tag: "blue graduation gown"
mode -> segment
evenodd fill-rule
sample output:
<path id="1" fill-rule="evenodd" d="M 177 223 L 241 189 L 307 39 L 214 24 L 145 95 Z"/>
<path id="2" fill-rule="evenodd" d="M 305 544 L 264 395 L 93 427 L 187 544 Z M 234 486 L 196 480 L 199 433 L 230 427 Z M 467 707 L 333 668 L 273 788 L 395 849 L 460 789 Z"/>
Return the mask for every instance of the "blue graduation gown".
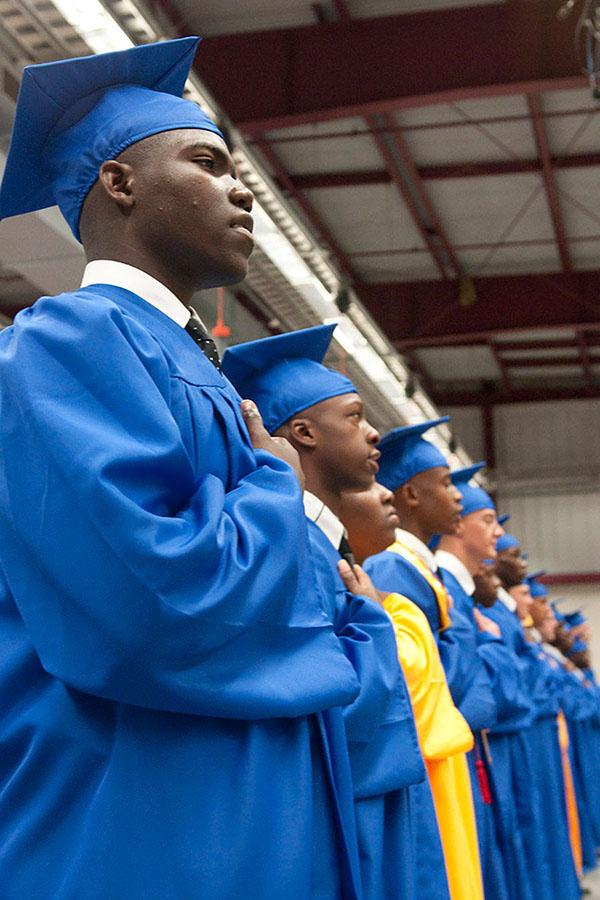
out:
<path id="1" fill-rule="evenodd" d="M 556 681 L 538 646 L 527 642 L 517 616 L 499 602 L 487 612 L 500 626 L 507 642 L 519 657 L 525 689 L 532 702 L 532 722 L 528 728 L 517 733 L 520 746 L 512 766 L 513 788 L 518 822 L 530 876 L 530 887 L 533 898 L 574 899 L 580 894 L 569 839 L 564 784 L 556 718 L 558 710 Z"/>
<path id="2" fill-rule="evenodd" d="M 0 467 L 0 689 L 4 711 L 0 725 L 0 880 L 3 897 L 91 900 L 151 898 L 325 898 L 356 895 L 345 829 L 335 825 L 349 816 L 343 772 L 339 785 L 332 760 L 345 758 L 340 714 L 320 712 L 352 703 L 360 686 L 321 603 L 310 556 L 300 488 L 289 466 L 264 452 L 253 452 L 240 412 L 238 396 L 178 325 L 136 295 L 112 286 L 97 285 L 36 303 L 0 335 L 0 393 L 3 439 Z"/>
<path id="3" fill-rule="evenodd" d="M 502 860 L 506 887 L 511 900 L 529 900 L 532 896 L 530 884 L 530 870 L 520 829 L 517 807 L 518 802 L 526 815 L 528 809 L 537 808 L 531 797 L 531 780 L 520 777 L 522 783 L 517 792 L 517 782 L 523 770 L 527 770 L 529 758 L 527 754 L 523 755 L 519 733 L 530 726 L 532 719 L 532 705 L 525 692 L 519 661 L 512 649 L 502 640 L 485 640 L 489 636 L 482 632 L 479 636 L 479 654 L 488 674 L 496 704 L 497 720 L 491 732 L 487 735 L 492 761 L 489 771 L 493 800 L 491 808 L 495 824 L 495 833 Z M 518 800 L 517 793 L 526 797 L 525 802 Z"/>
<path id="4" fill-rule="evenodd" d="M 364 896 L 370 900 L 417 900 L 415 826 L 410 787 L 425 780 L 425 769 L 420 750 L 408 690 L 398 661 L 396 640 L 387 612 L 370 600 L 347 592 L 337 570 L 339 554 L 318 526 L 309 520 L 309 536 L 322 596 L 331 598 L 332 607 L 328 610 L 345 653 L 356 671 L 360 686 L 359 696 L 344 711 L 355 797 L 357 831 L 361 874 Z"/>
<path id="5" fill-rule="evenodd" d="M 466 720 L 476 739 L 476 747 L 467 754 L 476 820 L 484 891 L 486 900 L 508 900 L 509 892 L 501 856 L 492 804 L 486 803 L 482 795 L 476 768 L 478 761 L 485 766 L 487 777 L 491 787 L 493 777 L 490 764 L 486 757 L 479 733 L 494 726 L 497 718 L 496 702 L 488 672 L 480 653 L 480 647 L 488 643 L 500 643 L 499 639 L 490 634 L 479 632 L 474 619 L 472 598 L 466 593 L 454 575 L 442 566 L 438 572 L 453 601 L 450 613 L 452 624 L 448 630 L 452 632 L 453 643 L 460 648 L 460 653 L 441 653 L 449 647 L 448 642 L 440 642 L 440 653 L 454 702 Z"/>

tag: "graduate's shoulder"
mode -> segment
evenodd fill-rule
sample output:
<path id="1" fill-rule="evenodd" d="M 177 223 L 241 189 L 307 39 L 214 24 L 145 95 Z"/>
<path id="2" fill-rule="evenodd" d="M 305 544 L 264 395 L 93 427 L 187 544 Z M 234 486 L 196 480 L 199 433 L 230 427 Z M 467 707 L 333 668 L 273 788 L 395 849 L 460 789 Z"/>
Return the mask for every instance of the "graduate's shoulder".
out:
<path id="1" fill-rule="evenodd" d="M 109 348 L 112 342 L 125 343 L 138 347 L 145 353 L 159 350 L 159 345 L 148 329 L 122 307 L 106 285 L 105 290 L 92 290 L 85 288 L 50 296 L 42 296 L 31 306 L 18 313 L 12 325 L 0 332 L 0 353 L 16 353 L 37 347 L 51 354 L 59 348 L 69 348 L 83 355 L 85 347 L 97 349 L 101 347 Z"/>

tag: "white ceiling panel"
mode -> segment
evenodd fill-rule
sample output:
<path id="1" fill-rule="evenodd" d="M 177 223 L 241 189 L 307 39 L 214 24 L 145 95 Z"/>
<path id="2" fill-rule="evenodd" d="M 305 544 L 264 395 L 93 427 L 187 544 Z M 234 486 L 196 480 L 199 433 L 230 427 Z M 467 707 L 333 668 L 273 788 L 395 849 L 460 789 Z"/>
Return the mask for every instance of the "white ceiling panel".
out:
<path id="1" fill-rule="evenodd" d="M 569 247 L 570 258 L 574 269 L 579 270 L 596 270 L 600 265 L 600 239 L 592 239 L 584 241 L 574 241 L 570 242 Z"/>
<path id="2" fill-rule="evenodd" d="M 564 358 L 571 357 L 576 359 L 580 357 L 578 348 L 566 348 L 557 350 L 556 348 L 538 348 L 540 349 L 518 350 L 512 350 L 502 353 L 502 359 L 508 363 L 517 362 L 521 359 L 542 359 L 553 358 L 559 356 Z"/>
<path id="3" fill-rule="evenodd" d="M 584 115 L 555 116 L 545 118 L 544 123 L 545 130 L 551 154 L 555 156 L 564 156 L 589 153 L 597 153 L 600 148 L 600 115 L 596 113 L 589 113 Z"/>
<path id="4" fill-rule="evenodd" d="M 558 339 L 564 339 L 569 340 L 575 338 L 575 332 L 569 329 L 551 328 L 538 328 L 530 330 L 506 331 L 494 335 L 494 342 L 499 343 L 508 342 L 512 343 L 521 341 L 525 342 L 534 341 L 540 341 Z"/>
<path id="5" fill-rule="evenodd" d="M 202 0 L 202 4 L 194 0 L 177 0 L 176 7 L 191 30 L 206 35 L 223 34 L 285 28 L 317 24 L 317 18 L 311 3 L 306 0 L 236 0 L 235 4 L 225 3 L 221 0 Z M 348 0 L 347 5 L 351 18 L 370 18 L 450 8 L 495 4 L 499 0 Z M 324 0 L 323 5 L 334 19 L 335 12 L 332 0 Z"/>
<path id="6" fill-rule="evenodd" d="M 436 381 L 485 380 L 497 380 L 500 376 L 500 371 L 491 351 L 485 346 L 422 348 L 415 351 L 419 360 L 424 366 L 431 378 Z"/>
<path id="7" fill-rule="evenodd" d="M 493 253 L 489 250 L 474 250 L 458 251 L 458 257 L 467 274 L 487 276 L 498 275 L 548 273 L 560 271 L 561 265 L 557 248 L 553 243 L 548 245 L 499 247 Z"/>
<path id="8" fill-rule="evenodd" d="M 459 127 L 405 131 L 406 140 L 418 165 L 439 165 L 455 163 L 507 161 L 513 159 L 534 159 L 537 155 L 531 127 L 529 122 L 512 122 L 488 124 L 480 128 L 470 125 Z"/>
<path id="9" fill-rule="evenodd" d="M 576 89 L 557 91 L 550 91 L 542 94 L 541 99 L 544 112 L 570 111 L 580 109 L 587 109 L 597 106 L 597 101 L 593 100 L 590 90 L 585 88 L 576 88 Z"/>
<path id="10" fill-rule="evenodd" d="M 305 174 L 354 171 L 370 171 L 384 168 L 383 162 L 371 135 L 329 138 L 309 141 L 307 140 L 274 144 L 273 148 L 289 174 Z"/>
<path id="11" fill-rule="evenodd" d="M 512 241 L 553 238 L 553 231 L 540 176 L 533 174 L 439 180 L 428 182 L 428 190 L 453 245 L 489 243 L 503 239 Z M 521 211 L 520 220 L 508 231 L 510 225 Z"/>
<path id="12" fill-rule="evenodd" d="M 350 252 L 392 250 L 424 247 L 424 243 L 406 207 L 394 186 L 389 184 L 361 186 L 350 188 L 330 188 L 308 191 L 307 195 L 321 218 L 330 229 L 344 250 Z"/>
<path id="13" fill-rule="evenodd" d="M 352 258 L 353 265 L 358 274 L 366 283 L 381 283 L 397 281 L 407 281 L 430 280 L 439 278 L 439 272 L 428 250 L 421 250 L 410 254 L 395 254 L 366 257 L 356 257 Z"/>
<path id="14" fill-rule="evenodd" d="M 275 129 L 264 133 L 268 140 L 280 138 L 311 138 L 317 135 L 341 134 L 345 134 L 349 132 L 367 132 L 368 130 L 364 118 L 360 117 L 349 117 L 345 118 L 298 125 L 279 129 Z"/>
<path id="15" fill-rule="evenodd" d="M 567 234 L 572 237 L 595 235 L 600 235 L 600 207 L 597 201 L 600 185 L 600 167 L 586 167 L 574 169 L 561 169 L 556 172 L 556 181 L 563 218 Z M 573 246 L 574 253 L 579 252 Z"/>
<path id="16" fill-rule="evenodd" d="M 542 378 L 561 379 L 566 376 L 581 376 L 582 368 L 580 364 L 578 365 L 552 366 L 544 366 L 542 365 L 530 368 L 528 367 L 510 367 L 510 376 L 518 377 L 521 379 L 537 379 Z"/>

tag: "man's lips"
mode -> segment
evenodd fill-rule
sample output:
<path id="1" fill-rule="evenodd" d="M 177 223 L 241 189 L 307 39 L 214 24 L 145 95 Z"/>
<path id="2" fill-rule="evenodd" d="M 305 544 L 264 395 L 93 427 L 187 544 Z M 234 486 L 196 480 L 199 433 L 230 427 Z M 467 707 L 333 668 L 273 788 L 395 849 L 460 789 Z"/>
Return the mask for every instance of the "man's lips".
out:
<path id="1" fill-rule="evenodd" d="M 238 233 L 242 235 L 254 244 L 253 229 L 253 219 L 251 215 L 247 213 L 241 213 L 232 220 L 229 226 Z"/>
<path id="2" fill-rule="evenodd" d="M 368 462 L 375 473 L 378 473 L 379 469 L 379 465 L 378 461 L 381 455 L 379 451 L 376 451 L 368 457 Z"/>

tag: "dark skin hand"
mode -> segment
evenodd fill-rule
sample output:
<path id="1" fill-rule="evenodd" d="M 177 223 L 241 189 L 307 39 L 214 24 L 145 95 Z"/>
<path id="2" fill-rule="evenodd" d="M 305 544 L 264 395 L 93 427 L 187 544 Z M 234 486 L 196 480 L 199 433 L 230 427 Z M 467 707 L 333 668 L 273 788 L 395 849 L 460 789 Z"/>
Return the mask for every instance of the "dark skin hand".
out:
<path id="1" fill-rule="evenodd" d="M 373 584 L 370 578 L 357 563 L 352 568 L 346 560 L 341 560 L 338 564 L 338 570 L 346 588 L 350 593 L 367 597 L 377 604 L 382 605 L 389 593 L 379 591 Z"/>
<path id="2" fill-rule="evenodd" d="M 294 471 L 302 489 L 304 490 L 304 474 L 298 453 L 284 437 L 272 437 L 265 428 L 259 412 L 252 400 L 244 400 L 241 405 L 241 409 L 248 431 L 252 446 L 256 449 L 265 450 L 290 465 Z"/>

